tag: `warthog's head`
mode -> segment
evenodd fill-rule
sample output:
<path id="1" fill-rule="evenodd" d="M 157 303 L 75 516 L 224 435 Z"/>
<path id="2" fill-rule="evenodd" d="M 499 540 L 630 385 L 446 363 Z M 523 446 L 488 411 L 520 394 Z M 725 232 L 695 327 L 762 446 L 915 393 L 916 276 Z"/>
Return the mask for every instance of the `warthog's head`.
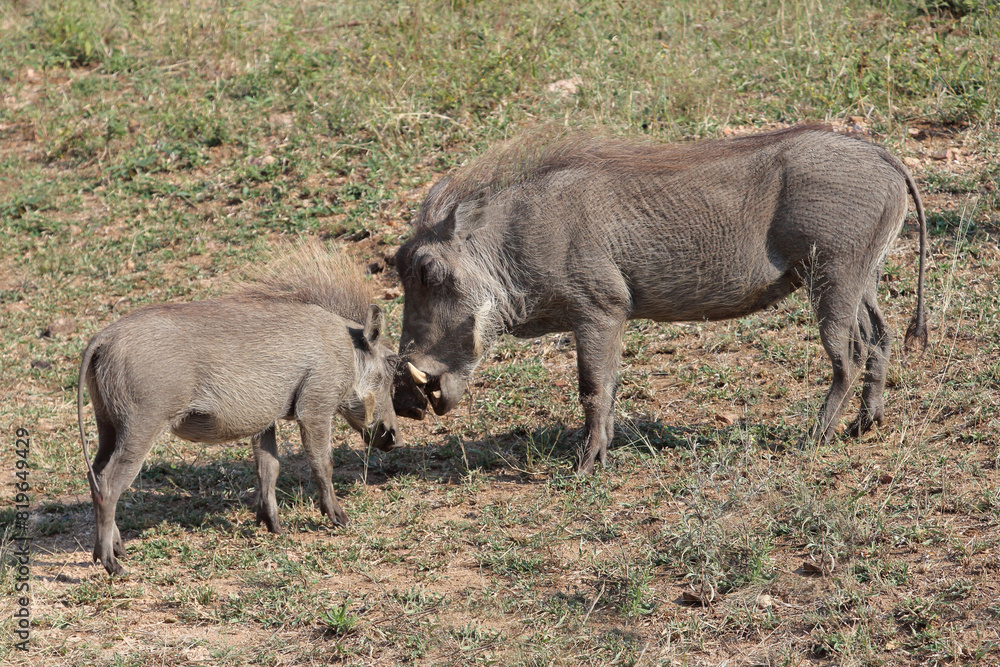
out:
<path id="1" fill-rule="evenodd" d="M 341 406 L 340 413 L 354 429 L 360 432 L 366 444 L 384 451 L 389 451 L 402 445 L 397 432 L 396 416 L 392 405 L 392 384 L 399 358 L 380 339 L 383 326 L 383 314 L 377 305 L 370 305 L 361 334 L 355 342 L 356 366 L 356 381 L 351 391 Z"/>
<path id="2" fill-rule="evenodd" d="M 496 296 L 503 291 L 486 266 L 490 246 L 489 229 L 482 224 L 480 202 L 456 205 L 436 224 L 419 226 L 415 235 L 397 252 L 395 264 L 405 290 L 402 331 L 400 341 L 401 364 L 397 372 L 394 406 L 399 415 L 422 420 L 428 400 L 437 415 L 442 415 L 454 408 L 464 394 L 475 367 L 502 329 Z M 426 220 L 430 206 L 425 203 L 421 216 Z M 429 201 L 435 197 L 433 189 Z"/>

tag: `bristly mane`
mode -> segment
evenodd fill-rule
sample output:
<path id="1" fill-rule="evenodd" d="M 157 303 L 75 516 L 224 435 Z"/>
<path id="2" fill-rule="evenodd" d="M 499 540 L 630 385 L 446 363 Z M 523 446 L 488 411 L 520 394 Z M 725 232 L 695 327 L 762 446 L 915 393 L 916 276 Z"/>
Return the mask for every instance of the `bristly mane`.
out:
<path id="1" fill-rule="evenodd" d="M 250 281 L 239 286 L 232 296 L 259 299 L 289 301 L 317 305 L 326 310 L 356 323 L 364 323 L 369 305 L 373 302 L 373 291 L 357 263 L 340 252 L 328 252 L 318 243 L 307 243 L 280 258 L 254 271 Z"/>
<path id="2" fill-rule="evenodd" d="M 544 127 L 493 147 L 468 165 L 457 169 L 428 196 L 414 222 L 419 227 L 435 224 L 439 216 L 456 204 L 484 193 L 490 195 L 509 187 L 528 182 L 560 170 L 587 166 L 628 174 L 637 174 L 671 171 L 725 157 L 753 151 L 782 140 L 792 135 L 810 131 L 830 131 L 830 125 L 818 123 L 804 123 L 779 130 L 735 138 L 666 144 L 659 144 L 644 140 L 609 138 L 588 132 L 563 133 Z"/>

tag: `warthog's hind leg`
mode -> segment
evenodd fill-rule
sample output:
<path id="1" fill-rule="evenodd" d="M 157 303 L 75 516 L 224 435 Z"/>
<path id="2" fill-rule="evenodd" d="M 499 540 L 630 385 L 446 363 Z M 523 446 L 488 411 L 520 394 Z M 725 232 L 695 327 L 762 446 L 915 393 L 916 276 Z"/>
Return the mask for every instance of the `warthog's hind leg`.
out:
<path id="1" fill-rule="evenodd" d="M 858 320 L 860 329 L 868 350 L 865 368 L 860 411 L 848 428 L 848 433 L 854 437 L 860 436 L 877 424 L 884 422 L 884 393 L 891 347 L 892 335 L 883 318 L 876 301 L 876 291 L 874 286 L 866 290 L 858 311 Z"/>
<path id="2" fill-rule="evenodd" d="M 95 410 L 98 429 L 98 448 L 93 465 L 96 475 L 105 468 L 115 448 L 117 440 L 117 432 L 112 421 Z M 118 526 L 114 525 L 112 544 L 112 553 L 118 558 L 124 558 L 126 553 Z M 94 559 L 98 561 L 97 549 L 95 544 Z M 95 505 L 95 520 L 99 512 Z"/>
<path id="3" fill-rule="evenodd" d="M 268 531 L 277 534 L 284 534 L 279 522 L 275 491 L 280 465 L 278 457 L 275 430 L 275 425 L 271 424 L 268 428 L 252 437 L 251 442 L 256 464 L 258 480 L 258 490 L 256 514 L 257 525 L 264 523 Z"/>
<path id="4" fill-rule="evenodd" d="M 829 391 L 806 441 L 800 442 L 800 446 L 808 444 L 819 445 L 827 442 L 833 438 L 840 417 L 850 396 L 850 390 L 855 378 L 855 358 L 861 356 L 856 346 L 861 343 L 857 320 L 859 299 L 856 291 L 830 280 L 814 280 L 811 295 L 819 326 L 821 340 L 832 366 L 832 381 Z"/>
<path id="5" fill-rule="evenodd" d="M 103 498 L 102 502 L 95 502 L 96 537 L 93 555 L 94 560 L 100 560 L 107 571 L 112 574 L 121 574 L 123 571 L 116 558 L 123 557 L 125 553 L 120 533 L 115 521 L 116 505 L 121 494 L 135 479 L 151 446 L 165 424 L 146 424 L 121 426 L 117 429 L 109 422 L 102 424 L 102 419 L 98 416 L 99 444 L 94 466 L 95 472 Z M 114 444 L 109 444 L 110 437 L 114 437 Z"/>

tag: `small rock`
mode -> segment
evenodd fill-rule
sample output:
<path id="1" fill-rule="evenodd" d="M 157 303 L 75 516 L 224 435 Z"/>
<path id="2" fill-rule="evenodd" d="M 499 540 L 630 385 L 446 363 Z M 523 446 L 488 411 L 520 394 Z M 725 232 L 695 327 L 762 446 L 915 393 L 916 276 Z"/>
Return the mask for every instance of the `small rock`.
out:
<path id="1" fill-rule="evenodd" d="M 62 335 L 71 333 L 76 330 L 77 322 L 72 318 L 59 318 L 48 325 L 41 333 L 41 338 L 48 338 L 54 335 Z"/>
<path id="2" fill-rule="evenodd" d="M 271 125 L 281 127 L 290 127 L 294 125 L 295 117 L 295 112 L 288 112 L 284 113 L 270 114 L 269 119 Z"/>
<path id="3" fill-rule="evenodd" d="M 49 361 L 41 359 L 31 360 L 30 367 L 33 369 L 45 370 L 50 368 L 53 366 Z"/>
<path id="4" fill-rule="evenodd" d="M 547 87 L 548 92 L 557 94 L 560 97 L 567 97 L 571 95 L 575 95 L 579 92 L 579 88 L 583 83 L 581 78 L 575 76 L 568 79 L 559 80 L 549 84 Z"/>
<path id="5" fill-rule="evenodd" d="M 804 574 L 808 576 L 824 576 L 824 571 L 822 567 L 815 563 L 810 561 L 804 561 L 801 568 Z"/>
<path id="6" fill-rule="evenodd" d="M 402 295 L 403 292 L 401 288 L 396 286 L 385 289 L 382 295 L 382 300 L 391 300 L 397 298 Z"/>
<path id="7" fill-rule="evenodd" d="M 919 168 L 922 164 L 918 158 L 912 157 L 905 157 L 901 160 L 908 168 L 913 169 Z"/>
<path id="8" fill-rule="evenodd" d="M 269 166 L 278 161 L 273 155 L 267 155 L 260 159 L 260 164 L 263 166 Z"/>
<path id="9" fill-rule="evenodd" d="M 701 597 L 690 591 L 684 591 L 681 596 L 681 604 L 688 606 L 697 606 L 699 607 L 706 606 L 706 601 Z"/>
<path id="10" fill-rule="evenodd" d="M 773 597 L 769 595 L 765 594 L 761 594 L 757 599 L 757 605 L 762 608 L 768 608 L 774 606 L 775 602 Z"/>
<path id="11" fill-rule="evenodd" d="M 914 139 L 919 141 L 927 138 L 927 133 L 921 128 L 912 127 L 908 129 L 908 134 Z"/>
<path id="12" fill-rule="evenodd" d="M 891 483 L 894 479 L 893 475 L 887 473 L 883 473 L 879 478 L 879 482 L 882 484 L 887 484 Z"/>
<path id="13" fill-rule="evenodd" d="M 68 227 L 68 231 L 71 236 L 77 236 L 83 231 L 80 227 L 74 224 L 72 224 Z"/>
<path id="14" fill-rule="evenodd" d="M 715 415 L 715 420 L 723 424 L 728 425 L 735 423 L 738 419 L 737 415 L 730 412 L 720 412 Z"/>

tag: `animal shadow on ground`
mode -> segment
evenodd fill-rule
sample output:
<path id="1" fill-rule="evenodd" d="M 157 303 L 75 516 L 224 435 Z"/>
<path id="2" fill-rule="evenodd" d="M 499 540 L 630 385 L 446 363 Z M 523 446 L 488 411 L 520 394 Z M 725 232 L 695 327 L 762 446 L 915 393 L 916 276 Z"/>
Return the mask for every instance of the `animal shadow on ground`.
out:
<path id="1" fill-rule="evenodd" d="M 563 469 L 568 474 L 582 440 L 583 428 L 556 422 L 535 429 L 517 428 L 471 440 L 453 434 L 438 443 L 410 446 L 386 454 L 342 444 L 332 449 L 333 481 L 339 496 L 347 496 L 355 485 L 380 486 L 401 475 L 444 484 L 456 483 L 475 470 L 498 482 L 538 483 Z M 254 519 L 257 480 L 253 457 L 222 451 L 209 460 L 199 456 L 194 462 L 155 460 L 148 461 L 134 484 L 124 492 L 118 504 L 117 521 L 126 542 L 163 523 L 175 530 L 213 530 L 250 537 L 267 533 Z M 780 452 L 798 434 L 792 429 L 767 425 L 738 423 L 722 426 L 715 424 L 666 425 L 648 414 L 618 418 L 610 461 L 630 453 L 655 456 L 668 449 L 694 450 L 728 443 Z M 292 445 L 283 444 L 280 470 L 276 491 L 283 525 L 290 534 L 315 532 L 334 528 L 315 506 L 317 490 L 304 454 Z M 91 549 L 93 536 L 93 509 L 90 499 L 80 494 L 73 500 L 49 502 L 37 508 L 33 533 L 49 554 Z M 244 519 L 233 520 L 233 511 L 239 509 Z"/>
<path id="2" fill-rule="evenodd" d="M 684 425 L 666 425 L 656 418 L 641 414 L 616 420 L 615 436 L 609 449 L 622 451 L 659 452 L 665 449 L 695 449 L 723 444 L 739 444 L 746 448 L 756 448 L 776 453 L 785 451 L 803 435 L 793 427 L 739 420 L 732 424 L 710 423 L 699 423 Z"/>
<path id="3" fill-rule="evenodd" d="M 237 532 L 247 536 L 266 533 L 266 528 L 257 525 L 254 516 L 257 493 L 257 476 L 253 457 L 222 452 L 207 460 L 200 456 L 192 462 L 151 458 L 147 461 L 136 480 L 122 495 L 118 503 L 116 519 L 126 543 L 139 534 L 163 523 L 182 529 L 213 529 L 228 533 Z M 333 527 L 328 518 L 321 515 L 316 505 L 318 491 L 304 453 L 296 449 L 293 453 L 280 452 L 281 468 L 276 487 L 279 510 L 286 531 L 292 533 Z M 37 508 L 32 534 L 44 541 L 61 542 L 60 536 L 77 535 L 79 543 L 88 550 L 92 545 L 94 522 L 93 507 L 89 496 L 81 493 L 64 500 L 49 502 Z M 331 456 L 334 464 L 333 482 L 339 497 L 345 496 L 355 484 L 377 485 L 386 481 L 387 477 L 366 475 L 362 463 L 364 454 L 345 445 L 332 448 Z M 239 508 L 245 518 L 234 521 L 232 511 Z"/>
<path id="4" fill-rule="evenodd" d="M 506 482 L 512 468 L 517 476 L 552 473 L 554 469 L 573 466 L 585 432 L 581 426 L 555 422 L 535 429 L 521 427 L 475 439 L 464 439 L 452 435 L 441 445 L 429 447 L 428 459 L 438 462 L 438 466 L 424 466 L 419 476 L 431 479 L 449 479 L 457 469 L 501 474 Z M 764 424 L 738 422 L 728 425 L 713 423 L 667 425 L 648 414 L 617 418 L 610 451 L 626 455 L 630 453 L 656 455 L 664 450 L 677 449 L 693 450 L 722 444 L 778 452 L 785 451 L 801 434 L 793 428 Z M 394 458 L 385 472 L 408 472 L 403 458 Z M 614 453 L 608 461 L 613 465 Z"/>

